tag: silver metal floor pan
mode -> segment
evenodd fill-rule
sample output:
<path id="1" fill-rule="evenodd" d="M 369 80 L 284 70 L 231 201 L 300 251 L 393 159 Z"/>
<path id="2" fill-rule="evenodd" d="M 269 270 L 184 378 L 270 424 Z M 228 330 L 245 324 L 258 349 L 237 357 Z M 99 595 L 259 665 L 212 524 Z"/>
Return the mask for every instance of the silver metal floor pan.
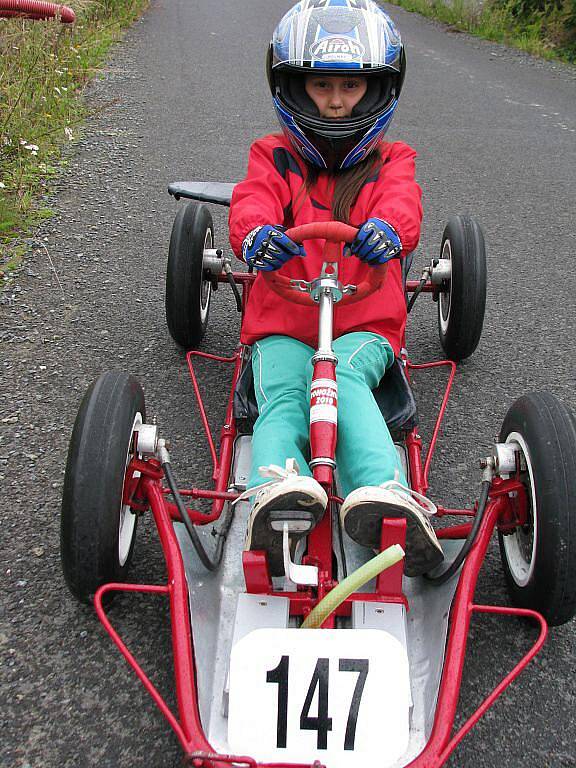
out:
<path id="1" fill-rule="evenodd" d="M 237 504 L 220 568 L 215 574 L 206 572 L 199 561 L 183 524 L 174 523 L 183 556 L 188 584 L 194 651 L 197 671 L 200 713 L 205 733 L 211 746 L 219 752 L 228 753 L 225 691 L 238 594 L 245 590 L 241 561 L 249 506 L 248 501 Z M 457 584 L 456 577 L 437 588 L 420 578 L 404 579 L 404 592 L 409 601 L 406 628 L 413 705 L 410 717 L 410 739 L 407 751 L 393 768 L 405 766 L 423 750 L 431 733 L 442 670 L 450 607 Z M 354 543 L 345 535 L 345 553 L 349 574 L 373 554 Z M 462 541 L 445 541 L 443 545 L 447 562 L 453 559 L 462 545 Z M 238 487 L 245 483 L 245 464 L 236 460 Z M 240 458 L 245 459 L 248 447 L 244 436 L 243 444 Z M 209 529 L 201 533 L 209 548 Z M 367 585 L 368 592 L 374 585 Z"/>

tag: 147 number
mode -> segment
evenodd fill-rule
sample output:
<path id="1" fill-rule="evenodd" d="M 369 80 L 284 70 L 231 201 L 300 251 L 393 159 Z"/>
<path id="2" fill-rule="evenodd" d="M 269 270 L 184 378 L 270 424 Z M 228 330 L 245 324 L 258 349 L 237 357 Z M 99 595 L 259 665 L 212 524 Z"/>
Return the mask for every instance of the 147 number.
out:
<path id="1" fill-rule="evenodd" d="M 300 716 L 300 730 L 317 730 L 317 749 L 327 749 L 328 732 L 332 730 L 332 718 L 328 716 L 329 658 L 318 658 L 309 686 Z M 358 676 L 349 709 L 344 741 L 344 750 L 354 750 L 358 712 L 369 667 L 369 659 L 359 659 L 339 658 L 339 672 L 356 672 Z M 278 685 L 277 727 L 277 748 L 287 748 L 288 688 L 289 656 L 283 655 L 277 667 L 267 672 L 266 681 Z M 316 716 L 311 716 L 310 709 L 316 689 L 318 689 L 318 707 Z"/>

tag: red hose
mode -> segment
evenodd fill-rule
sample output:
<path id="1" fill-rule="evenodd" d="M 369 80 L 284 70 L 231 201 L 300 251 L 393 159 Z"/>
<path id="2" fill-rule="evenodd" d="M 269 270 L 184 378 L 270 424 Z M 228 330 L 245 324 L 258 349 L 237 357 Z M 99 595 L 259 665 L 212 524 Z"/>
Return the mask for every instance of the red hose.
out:
<path id="1" fill-rule="evenodd" d="M 39 20 L 51 18 L 59 18 L 62 23 L 73 23 L 75 20 L 75 12 L 69 7 L 41 0 L 0 0 L 0 17 L 10 17 L 15 16 Z"/>

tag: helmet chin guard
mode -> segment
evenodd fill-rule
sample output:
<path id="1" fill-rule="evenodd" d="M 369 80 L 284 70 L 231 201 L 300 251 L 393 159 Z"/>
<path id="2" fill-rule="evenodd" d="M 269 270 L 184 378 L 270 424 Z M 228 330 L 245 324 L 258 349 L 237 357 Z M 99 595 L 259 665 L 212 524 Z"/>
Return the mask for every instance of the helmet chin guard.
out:
<path id="1" fill-rule="evenodd" d="M 277 116 L 284 133 L 305 161 L 320 168 L 335 171 L 351 168 L 368 156 L 385 134 L 397 105 L 405 74 L 405 55 L 400 36 L 389 16 L 371 0 L 350 0 L 346 6 L 339 0 L 302 0 L 287 12 L 274 32 L 267 59 L 267 74 Z M 305 90 L 306 75 L 364 76 L 367 81 L 366 93 L 354 108 L 350 117 L 336 120 L 322 117 Z"/>

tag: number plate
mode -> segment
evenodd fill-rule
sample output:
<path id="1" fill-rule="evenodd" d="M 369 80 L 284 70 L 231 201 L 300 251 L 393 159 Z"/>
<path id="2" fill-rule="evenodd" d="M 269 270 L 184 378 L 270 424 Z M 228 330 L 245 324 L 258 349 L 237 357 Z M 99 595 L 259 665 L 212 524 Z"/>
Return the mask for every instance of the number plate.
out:
<path id="1" fill-rule="evenodd" d="M 235 645 L 231 653 L 228 737 L 231 752 L 253 756 L 257 760 L 312 763 L 316 759 L 332 768 L 377 765 L 381 768 L 391 765 L 404 753 L 408 745 L 410 696 L 409 666 L 406 650 L 396 638 L 382 630 L 340 630 L 258 629 L 248 634 Z"/>

